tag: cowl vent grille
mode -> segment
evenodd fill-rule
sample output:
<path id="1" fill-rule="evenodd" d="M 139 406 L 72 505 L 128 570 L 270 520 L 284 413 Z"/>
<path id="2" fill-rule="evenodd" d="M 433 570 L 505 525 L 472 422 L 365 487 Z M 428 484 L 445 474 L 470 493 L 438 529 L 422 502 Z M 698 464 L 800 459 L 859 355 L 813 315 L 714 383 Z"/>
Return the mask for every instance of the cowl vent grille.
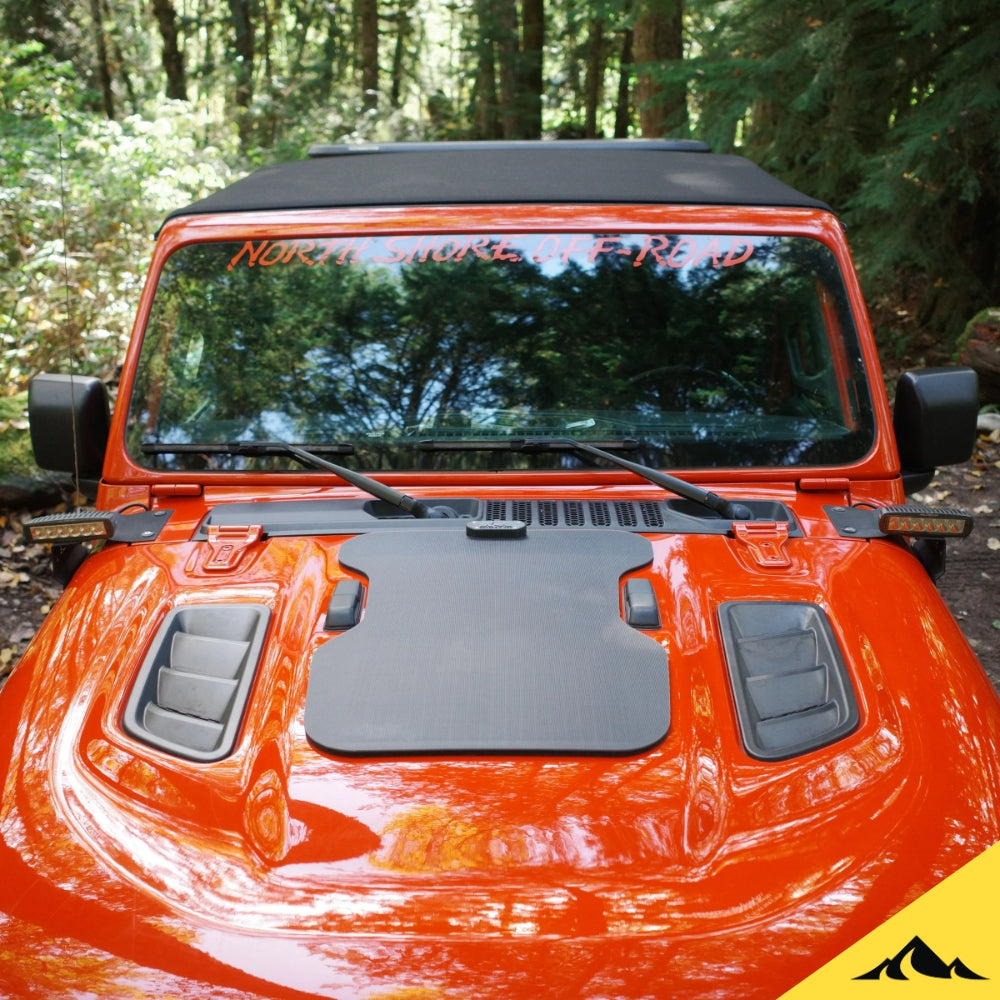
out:
<path id="1" fill-rule="evenodd" d="M 617 527 L 642 530 L 660 530 L 666 525 L 662 502 L 550 500 L 490 500 L 485 502 L 484 520 L 519 520 L 530 526 L 555 527 Z"/>
<path id="2" fill-rule="evenodd" d="M 813 604 L 784 602 L 728 602 L 719 608 L 726 658 L 735 697 L 741 733 L 748 753 L 762 760 L 782 760 L 828 744 L 852 731 L 858 723 L 859 713 L 853 690 L 830 624 L 822 609 Z"/>
<path id="3" fill-rule="evenodd" d="M 259 658 L 270 610 L 262 605 L 222 605 L 173 609 L 164 620 L 144 660 L 127 705 L 123 725 L 131 736 L 178 756 L 203 761 L 220 759 L 231 752 Z"/>

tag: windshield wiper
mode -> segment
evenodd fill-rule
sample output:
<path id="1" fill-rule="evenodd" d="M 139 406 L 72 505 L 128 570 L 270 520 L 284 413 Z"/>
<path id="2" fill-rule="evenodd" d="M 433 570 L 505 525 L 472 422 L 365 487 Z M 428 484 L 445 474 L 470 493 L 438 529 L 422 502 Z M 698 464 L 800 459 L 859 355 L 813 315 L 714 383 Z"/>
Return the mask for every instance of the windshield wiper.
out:
<path id="1" fill-rule="evenodd" d="M 484 438 L 437 438 L 421 439 L 418 445 L 419 451 L 430 452 L 467 451 L 494 451 L 521 450 L 511 448 L 511 442 L 524 442 L 525 437 L 486 437 Z M 636 438 L 622 438 L 593 441 L 594 446 L 605 451 L 636 451 L 641 443 Z"/>
<path id="2" fill-rule="evenodd" d="M 141 449 L 144 454 L 213 454 L 258 457 L 274 455 L 289 455 L 289 445 L 279 441 L 230 441 L 213 443 L 190 443 L 142 442 Z M 350 442 L 334 442 L 320 445 L 310 445 L 310 451 L 316 454 L 350 455 L 355 453 L 355 445 Z"/>
<path id="3" fill-rule="evenodd" d="M 557 450 L 574 451 L 600 458 L 632 472 L 651 483 L 707 508 L 727 519 L 743 521 L 754 519 L 754 514 L 748 506 L 738 501 L 732 501 L 681 479 L 651 467 L 632 462 L 602 448 L 572 438 L 552 437 L 523 437 L 508 439 L 507 446 L 510 450 L 527 453 Z"/>
<path id="4" fill-rule="evenodd" d="M 323 459 L 313 452 L 294 445 L 284 445 L 290 455 L 321 469 L 332 472 L 349 483 L 379 499 L 417 518 L 436 518 L 455 517 L 455 513 L 446 507 L 432 507 L 417 499 L 397 491 L 373 478 Z"/>
<path id="5" fill-rule="evenodd" d="M 141 446 L 144 453 L 151 454 L 190 453 L 223 454 L 252 456 L 283 455 L 290 456 L 305 466 L 331 472 L 343 480 L 382 501 L 417 518 L 442 518 L 456 516 L 449 508 L 430 506 L 417 499 L 402 493 L 366 475 L 321 458 L 317 451 L 340 454 L 353 454 L 354 446 L 348 442 L 315 446 L 308 449 L 281 441 L 236 442 L 205 444 L 168 444 L 156 442 L 145 443 Z"/>

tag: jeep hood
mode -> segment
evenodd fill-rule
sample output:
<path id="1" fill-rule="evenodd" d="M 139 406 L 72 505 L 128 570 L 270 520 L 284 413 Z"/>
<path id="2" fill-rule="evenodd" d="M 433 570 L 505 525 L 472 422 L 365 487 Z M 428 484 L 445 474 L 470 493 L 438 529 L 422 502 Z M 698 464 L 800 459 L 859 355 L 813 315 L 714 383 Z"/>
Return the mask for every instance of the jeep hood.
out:
<path id="1" fill-rule="evenodd" d="M 219 539 L 109 547 L 86 562 L 63 595 L 58 628 L 46 626 L 0 696 L 21 728 L 1 733 L 4 975 L 20 997 L 63 992 L 226 997 L 534 996 L 776 997 L 1000 837 L 989 803 L 999 796 L 995 696 L 929 581 L 914 587 L 909 554 L 889 541 L 807 536 L 787 540 L 781 566 L 729 534 L 532 530 L 517 539 L 436 526 L 352 534 L 281 534 L 253 539 L 221 561 Z M 780 671 L 812 629 L 824 668 L 819 708 L 836 701 L 833 734 L 789 743 L 772 759 L 748 751 L 744 675 L 765 657 Z M 216 696 L 223 680 L 232 712 L 195 737 L 160 714 Z M 964 726 L 958 706 L 983 703 L 986 733 Z M 928 706 L 922 688 L 949 693 Z"/>

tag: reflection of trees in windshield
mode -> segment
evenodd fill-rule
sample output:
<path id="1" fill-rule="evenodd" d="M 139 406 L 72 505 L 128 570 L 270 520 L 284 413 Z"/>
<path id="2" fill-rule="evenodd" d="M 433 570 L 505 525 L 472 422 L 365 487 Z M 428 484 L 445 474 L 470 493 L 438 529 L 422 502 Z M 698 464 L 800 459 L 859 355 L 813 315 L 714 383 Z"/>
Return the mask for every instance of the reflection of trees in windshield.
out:
<path id="1" fill-rule="evenodd" d="M 852 330 L 833 258 L 821 244 L 802 239 L 732 240 L 731 248 L 673 255 L 648 250 L 668 237 L 580 237 L 580 246 L 600 246 L 602 253 L 538 254 L 548 237 L 451 240 L 466 251 L 405 256 L 388 237 L 363 240 L 367 250 L 320 257 L 300 252 L 241 251 L 231 243 L 183 247 L 169 260 L 154 302 L 130 413 L 130 448 L 141 461 L 140 441 L 207 443 L 275 438 L 317 443 L 349 439 L 360 448 L 359 465 L 400 468 L 416 463 L 416 440 L 566 431 L 587 435 L 650 438 L 646 458 L 664 464 L 781 464 L 801 458 L 813 444 L 838 438 L 826 461 L 853 461 L 867 448 L 870 436 L 847 441 L 822 313 L 815 303 L 819 284 L 835 293 L 841 329 Z M 497 455 L 466 453 L 448 463 L 497 465 Z M 789 359 L 807 358 L 811 370 L 803 377 Z M 856 378 L 861 374 L 856 346 L 848 346 Z"/>
<path id="2" fill-rule="evenodd" d="M 749 284 L 746 269 L 673 272 L 666 267 L 634 267 L 626 257 L 604 257 L 588 272 L 574 263 L 549 281 L 547 323 L 538 344 L 526 344 L 520 363 L 532 378 L 536 405 L 543 409 L 557 408 L 563 400 L 574 399 L 577 406 L 616 411 L 719 410 L 729 408 L 729 397 L 735 393 L 731 409 L 744 409 L 753 404 L 740 392 L 742 380 L 753 386 L 768 377 L 760 368 L 759 326 L 756 315 L 733 322 L 741 308 L 740 297 Z"/>
<path id="3" fill-rule="evenodd" d="M 505 406 L 517 386 L 510 348 L 531 332 L 533 316 L 524 301 L 532 286 L 521 279 L 527 265 L 481 268 L 471 260 L 394 273 L 385 268 L 343 273 L 347 295 L 333 296 L 327 307 L 331 328 L 320 338 L 323 343 L 310 353 L 317 404 L 334 398 L 353 425 L 371 432 L 402 429 L 434 421 L 447 413 Z"/>

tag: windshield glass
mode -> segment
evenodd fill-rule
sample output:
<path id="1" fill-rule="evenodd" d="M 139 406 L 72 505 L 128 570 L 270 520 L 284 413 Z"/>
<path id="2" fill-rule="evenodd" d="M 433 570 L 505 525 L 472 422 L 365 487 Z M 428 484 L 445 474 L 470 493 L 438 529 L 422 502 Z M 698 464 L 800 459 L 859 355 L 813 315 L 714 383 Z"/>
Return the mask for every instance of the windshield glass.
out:
<path id="1" fill-rule="evenodd" d="M 128 448 L 134 461 L 151 468 L 179 470 L 283 469 L 295 466 L 286 455 L 227 454 L 231 442 L 283 441 L 310 447 L 341 445 L 340 463 L 367 470 L 570 468 L 580 460 L 563 453 L 512 451 L 512 439 L 565 435 L 623 451 L 630 459 L 661 467 L 686 468 L 844 464 L 863 458 L 874 442 L 872 415 L 855 332 L 834 255 L 824 244 L 802 237 L 678 234 L 532 233 L 519 235 L 380 235 L 195 244 L 182 247 L 167 260 L 156 291 L 129 408 Z"/>

